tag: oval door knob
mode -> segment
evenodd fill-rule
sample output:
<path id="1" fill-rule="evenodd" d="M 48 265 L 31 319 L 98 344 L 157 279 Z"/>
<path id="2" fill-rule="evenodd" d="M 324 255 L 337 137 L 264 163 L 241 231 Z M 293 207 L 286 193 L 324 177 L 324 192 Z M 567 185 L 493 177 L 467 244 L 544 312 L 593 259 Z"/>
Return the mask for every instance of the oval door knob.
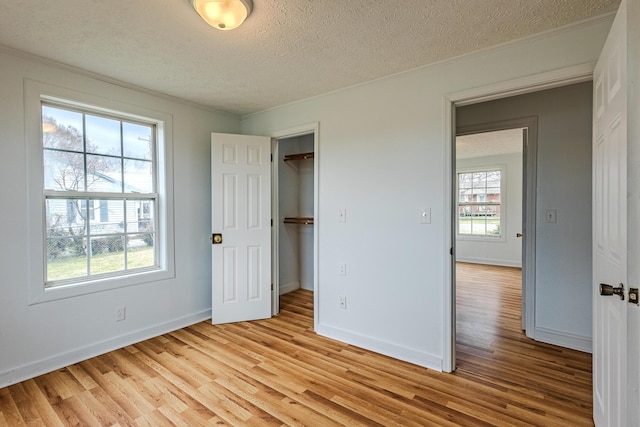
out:
<path id="1" fill-rule="evenodd" d="M 610 285 L 601 283 L 599 286 L 599 291 L 601 296 L 609 296 L 614 295 L 614 294 L 619 296 L 621 300 L 625 300 L 624 291 L 624 285 L 621 283 L 619 287 L 614 287 Z"/>
<path id="2" fill-rule="evenodd" d="M 524 235 L 521 233 L 516 233 L 516 237 L 519 238 L 520 238 Z"/>
<path id="3" fill-rule="evenodd" d="M 221 244 L 222 242 L 222 234 L 212 234 L 212 239 L 211 237 L 212 243 L 213 244 Z"/>

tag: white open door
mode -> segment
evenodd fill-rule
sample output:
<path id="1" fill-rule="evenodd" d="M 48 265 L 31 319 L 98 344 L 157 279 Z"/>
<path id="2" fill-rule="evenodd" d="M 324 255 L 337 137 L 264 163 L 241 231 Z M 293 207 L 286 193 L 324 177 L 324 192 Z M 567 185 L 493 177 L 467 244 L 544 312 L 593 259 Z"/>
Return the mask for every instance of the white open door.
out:
<path id="1" fill-rule="evenodd" d="M 271 141 L 269 137 L 213 133 L 211 146 L 212 208 L 212 322 L 216 324 L 261 319 L 271 317 L 271 154 Z"/>
<path id="2" fill-rule="evenodd" d="M 626 1 L 623 0 L 594 72 L 593 159 L 593 377 L 594 421 L 597 427 L 627 426 L 627 307 L 626 294 L 628 289 L 627 274 L 627 94 L 626 71 Z M 601 295 L 601 283 L 616 288 L 621 295 L 611 294 L 612 288 L 603 289 L 605 296 Z"/>

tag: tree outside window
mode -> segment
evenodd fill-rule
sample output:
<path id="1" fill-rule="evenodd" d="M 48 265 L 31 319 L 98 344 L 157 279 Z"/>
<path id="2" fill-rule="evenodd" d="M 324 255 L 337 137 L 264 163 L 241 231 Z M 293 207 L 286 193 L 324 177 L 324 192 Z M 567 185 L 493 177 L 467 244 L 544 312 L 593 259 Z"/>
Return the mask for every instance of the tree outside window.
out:
<path id="1" fill-rule="evenodd" d="M 154 124 L 132 122 L 119 117 L 108 117 L 62 105 L 42 102 L 42 141 L 44 172 L 46 239 L 46 286 L 49 287 L 103 275 L 121 275 L 141 269 L 155 268 L 159 267 L 154 220 L 157 205 Z"/>

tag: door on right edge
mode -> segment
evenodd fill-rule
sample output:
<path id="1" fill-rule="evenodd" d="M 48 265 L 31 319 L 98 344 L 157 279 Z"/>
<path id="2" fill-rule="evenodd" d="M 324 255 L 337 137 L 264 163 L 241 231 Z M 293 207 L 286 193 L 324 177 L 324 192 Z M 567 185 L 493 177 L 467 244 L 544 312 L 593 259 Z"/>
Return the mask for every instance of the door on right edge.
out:
<path id="1" fill-rule="evenodd" d="M 594 72 L 593 125 L 593 379 L 594 423 L 599 427 L 627 426 L 626 381 L 627 355 L 627 294 L 628 290 L 627 275 L 627 95 L 626 72 L 626 0 L 623 0 L 597 64 Z M 601 284 L 624 288 L 624 300 L 618 295 L 602 296 L 600 290 Z"/>

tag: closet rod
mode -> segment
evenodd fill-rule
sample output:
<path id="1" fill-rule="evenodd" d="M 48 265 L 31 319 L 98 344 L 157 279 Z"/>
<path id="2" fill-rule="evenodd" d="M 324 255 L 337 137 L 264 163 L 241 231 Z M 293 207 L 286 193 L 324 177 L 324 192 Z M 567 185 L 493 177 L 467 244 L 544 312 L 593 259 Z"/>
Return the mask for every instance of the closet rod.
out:
<path id="1" fill-rule="evenodd" d="M 314 152 L 308 152 L 306 153 L 302 153 L 285 155 L 283 159 L 285 160 L 283 161 L 303 160 L 308 159 L 313 159 L 314 157 Z"/>
<path id="2" fill-rule="evenodd" d="M 286 224 L 311 225 L 315 224 L 314 223 L 314 218 L 310 217 L 285 217 L 283 222 Z"/>

